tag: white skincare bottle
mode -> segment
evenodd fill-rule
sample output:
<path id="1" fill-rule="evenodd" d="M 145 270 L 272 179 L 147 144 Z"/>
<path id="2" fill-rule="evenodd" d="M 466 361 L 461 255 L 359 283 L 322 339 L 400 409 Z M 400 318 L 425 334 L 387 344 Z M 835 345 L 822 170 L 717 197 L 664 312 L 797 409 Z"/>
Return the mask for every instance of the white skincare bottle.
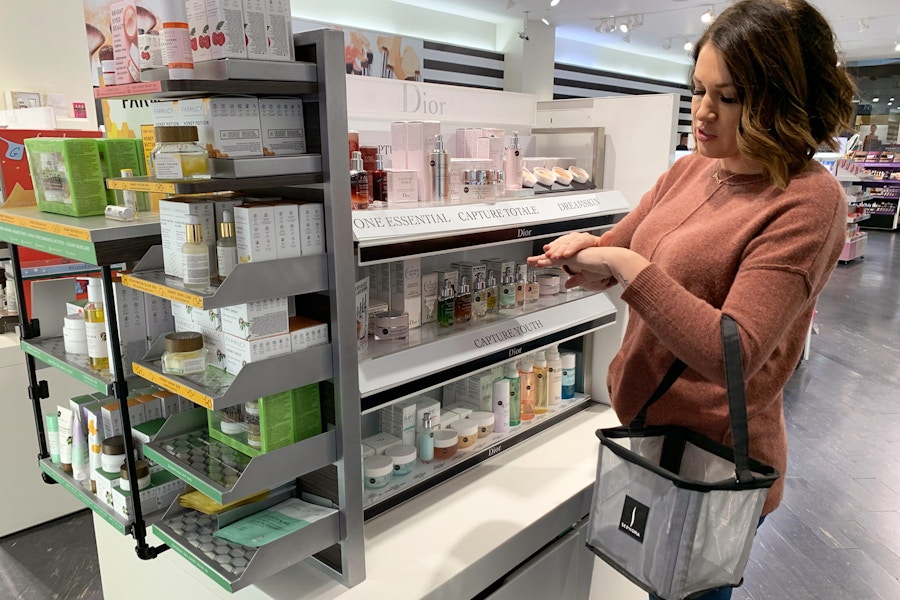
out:
<path id="1" fill-rule="evenodd" d="M 549 384 L 548 389 L 548 405 L 557 405 L 561 403 L 562 395 L 562 363 L 560 354 L 557 346 L 552 346 L 546 353 Z"/>
<path id="2" fill-rule="evenodd" d="M 218 270 L 219 276 L 223 278 L 228 276 L 236 266 L 238 261 L 238 256 L 236 242 L 235 226 L 232 211 L 225 209 L 223 213 L 219 231 L 219 237 L 216 243 Z"/>
<path id="3" fill-rule="evenodd" d="M 87 351 L 91 368 L 100 371 L 109 368 L 109 349 L 107 341 L 107 332 L 103 299 L 102 279 L 96 277 L 88 278 L 87 292 L 88 302 L 84 308 L 84 315 Z"/>
<path id="4" fill-rule="evenodd" d="M 203 288 L 210 286 L 210 272 L 209 249 L 207 245 L 203 243 L 201 226 L 199 216 L 189 214 L 186 226 L 186 241 L 182 246 L 183 285 L 187 288 Z"/>
<path id="5" fill-rule="evenodd" d="M 502 378 L 493 382 L 492 391 L 492 409 L 494 416 L 494 433 L 507 433 L 510 428 L 510 379 Z"/>
<path id="6" fill-rule="evenodd" d="M 429 159 L 429 179 L 431 187 L 431 194 L 433 202 L 446 202 L 450 197 L 449 156 L 444 148 L 443 139 L 440 133 L 435 136 L 435 148 L 431 153 Z"/>
<path id="7" fill-rule="evenodd" d="M 522 188 L 522 177 L 523 159 L 519 144 L 518 131 L 514 132 L 509 146 L 506 151 L 506 156 L 504 166 L 506 181 L 506 190 L 517 190 Z"/>
<path id="8" fill-rule="evenodd" d="M 434 459 L 434 429 L 432 425 L 432 420 L 429 412 L 424 412 L 422 426 L 418 433 L 418 452 L 419 456 L 423 462 L 428 463 Z"/>

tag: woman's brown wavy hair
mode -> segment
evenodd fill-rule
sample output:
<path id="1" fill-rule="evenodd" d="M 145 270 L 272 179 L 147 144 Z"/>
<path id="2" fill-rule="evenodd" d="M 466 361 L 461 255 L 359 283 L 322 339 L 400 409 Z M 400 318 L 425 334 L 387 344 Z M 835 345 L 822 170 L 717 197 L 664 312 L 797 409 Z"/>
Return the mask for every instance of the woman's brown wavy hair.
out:
<path id="1" fill-rule="evenodd" d="M 741 155 L 760 164 L 776 186 L 783 190 L 793 177 L 805 170 L 818 147 L 824 144 L 836 150 L 833 138 L 842 128 L 850 126 L 854 111 L 852 100 L 856 87 L 843 68 L 839 67 L 833 31 L 819 11 L 803 0 L 742 0 L 722 12 L 703 34 L 692 52 L 695 65 L 702 48 L 709 42 L 720 53 L 733 79 L 743 109 L 737 139 Z"/>

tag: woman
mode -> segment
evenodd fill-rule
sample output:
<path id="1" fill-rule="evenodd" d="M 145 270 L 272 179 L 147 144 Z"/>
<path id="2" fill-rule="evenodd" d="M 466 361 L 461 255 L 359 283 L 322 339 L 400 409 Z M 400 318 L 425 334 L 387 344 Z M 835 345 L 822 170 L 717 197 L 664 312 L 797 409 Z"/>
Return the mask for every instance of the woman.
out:
<path id="1" fill-rule="evenodd" d="M 665 396 L 648 411 L 647 424 L 678 424 L 731 445 L 720 330 L 720 314 L 728 313 L 739 324 L 746 384 L 751 456 L 778 469 L 782 476 L 769 491 L 762 515 L 774 510 L 783 497 L 787 446 L 781 391 L 798 363 L 817 298 L 835 265 L 844 241 L 846 209 L 843 190 L 831 174 L 811 158 L 820 144 L 833 145 L 832 135 L 852 119 L 854 85 L 838 67 L 832 30 L 821 14 L 804 0 L 743 0 L 725 10 L 701 37 L 694 50 L 692 121 L 696 152 L 676 162 L 620 223 L 599 238 L 586 233 L 571 233 L 544 246 L 544 254 L 528 259 L 535 266 L 562 265 L 576 275 L 567 283 L 600 291 L 617 283 L 623 286 L 622 299 L 630 305 L 630 316 L 621 348 L 609 367 L 608 384 L 613 407 L 622 423 L 630 423 L 677 356 L 688 365 L 686 371 Z M 731 598 L 731 588 L 708 592 L 703 599 Z"/>

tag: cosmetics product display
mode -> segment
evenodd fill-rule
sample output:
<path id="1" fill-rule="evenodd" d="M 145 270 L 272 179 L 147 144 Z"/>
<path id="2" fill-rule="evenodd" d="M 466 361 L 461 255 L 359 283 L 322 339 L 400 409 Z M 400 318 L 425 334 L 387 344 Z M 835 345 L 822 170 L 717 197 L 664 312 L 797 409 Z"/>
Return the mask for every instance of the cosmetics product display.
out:
<path id="1" fill-rule="evenodd" d="M 185 226 L 185 243 L 181 246 L 182 264 L 182 276 L 185 287 L 192 288 L 204 288 L 210 286 L 210 255 L 208 246 L 204 243 L 201 225 L 199 216 L 190 215 Z"/>
<path id="2" fill-rule="evenodd" d="M 535 415 L 536 387 L 536 379 L 532 361 L 526 357 L 518 362 L 518 368 L 520 380 L 520 399 L 521 409 L 520 416 L 523 421 L 527 421 L 533 419 Z"/>
<path id="3" fill-rule="evenodd" d="M 518 131 L 514 132 L 509 146 L 506 151 L 506 156 L 504 166 L 504 171 L 506 174 L 506 189 L 511 190 L 517 190 L 522 188 L 522 176 L 523 162 L 519 142 Z"/>
<path id="4" fill-rule="evenodd" d="M 257 552 L 256 548 L 230 542 L 214 535 L 218 529 L 217 518 L 213 515 L 207 515 L 194 511 L 190 511 L 176 516 L 165 521 L 165 525 L 183 541 L 215 563 L 215 568 L 227 574 L 241 576 Z"/>
<path id="5" fill-rule="evenodd" d="M 468 420 L 474 421 L 478 426 L 478 437 L 482 438 L 486 437 L 495 431 L 495 424 L 496 418 L 495 413 L 484 411 L 475 411 L 469 415 Z M 504 381 L 503 379 L 499 379 L 496 381 Z"/>
<path id="6" fill-rule="evenodd" d="M 548 274 L 541 274 L 537 276 L 537 281 L 539 288 L 539 296 L 551 296 L 559 294 L 560 278 L 558 275 Z"/>
<path id="7" fill-rule="evenodd" d="M 231 486 L 235 484 L 251 459 L 238 451 L 216 440 L 212 439 L 206 431 L 197 431 L 178 436 L 164 441 L 160 444 L 163 450 L 194 470 L 223 486 Z"/>
<path id="8" fill-rule="evenodd" d="M 562 381 L 563 373 L 562 362 L 559 351 L 556 346 L 552 346 L 546 353 L 548 376 L 548 405 L 559 405 L 562 399 Z"/>
<path id="9" fill-rule="evenodd" d="M 208 352 L 204 345 L 203 335 L 199 332 L 184 331 L 166 334 L 165 339 L 166 349 L 162 356 L 162 371 L 167 374 L 182 375 L 204 372 L 208 364 Z"/>
<path id="10" fill-rule="evenodd" d="M 575 390 L 575 379 L 576 357 L 574 353 L 563 353 L 561 356 L 562 376 L 561 387 L 561 399 L 566 400 L 574 398 Z"/>
<path id="11" fill-rule="evenodd" d="M 151 476 L 148 462 L 144 460 L 135 460 L 135 470 L 137 478 L 137 489 L 142 490 L 148 487 L 151 481 Z M 119 487 L 124 491 L 131 491 L 131 483 L 129 479 L 129 474 L 126 465 L 122 464 L 120 470 L 120 476 Z"/>
<path id="12" fill-rule="evenodd" d="M 405 312 L 391 311 L 376 314 L 374 318 L 374 325 L 373 336 L 376 341 L 384 341 L 406 339 L 409 329 L 409 315 Z"/>
<path id="13" fill-rule="evenodd" d="M 479 430 L 478 423 L 470 419 L 462 419 L 454 422 L 451 427 L 456 433 L 458 437 L 457 444 L 458 449 L 464 449 L 473 446 L 479 436 Z"/>
<path id="14" fill-rule="evenodd" d="M 492 387 L 492 407 L 494 418 L 494 431 L 498 433 L 507 433 L 510 429 L 510 380 L 504 377 L 493 382 Z"/>
<path id="15" fill-rule="evenodd" d="M 486 316 L 488 307 L 484 278 L 482 274 L 478 273 L 476 277 L 472 297 L 472 315 L 477 318 L 482 318 Z"/>
<path id="16" fill-rule="evenodd" d="M 211 178 L 207 150 L 198 143 L 198 126 L 163 126 L 155 128 L 155 137 L 157 144 L 151 152 L 150 161 L 154 176 L 159 180 L 182 180 L 186 179 L 201 180 Z"/>
<path id="17" fill-rule="evenodd" d="M 456 430 L 450 429 L 441 429 L 434 432 L 434 457 L 437 459 L 449 459 L 455 455 L 459 446 L 459 436 Z"/>
<path id="18" fill-rule="evenodd" d="M 222 212 L 222 219 L 219 226 L 219 236 L 216 242 L 217 267 L 219 276 L 223 278 L 228 276 L 238 263 L 238 257 L 235 226 L 234 222 L 233 211 L 227 209 Z"/>
<path id="19" fill-rule="evenodd" d="M 364 483 L 365 487 L 375 489 L 383 487 L 390 482 L 393 472 L 393 462 L 391 456 L 379 455 L 374 455 L 363 460 Z"/>
<path id="20" fill-rule="evenodd" d="M 107 341 L 107 329 L 103 299 L 103 293 L 102 282 L 100 278 L 93 277 L 88 279 L 88 303 L 84 308 L 84 315 L 87 351 L 90 367 L 96 370 L 101 371 L 109 368 L 109 353 Z"/>
<path id="21" fill-rule="evenodd" d="M 119 435 L 107 438 L 102 441 L 101 450 L 101 467 L 104 472 L 109 473 L 119 473 L 126 457 L 124 437 Z"/>
<path id="22" fill-rule="evenodd" d="M 534 410 L 535 414 L 547 414 L 549 403 L 549 379 L 548 364 L 545 352 L 540 351 L 535 354 L 534 367 L 533 365 L 535 383 L 536 384 Z"/>
<path id="23" fill-rule="evenodd" d="M 460 281 L 459 290 L 456 294 L 454 308 L 454 323 L 457 324 L 470 321 L 472 316 L 472 305 L 473 297 L 468 284 L 467 279 L 464 275 Z"/>
<path id="24" fill-rule="evenodd" d="M 521 421 L 520 375 L 515 363 L 509 362 L 504 365 L 503 376 L 508 383 L 509 396 L 508 400 L 509 426 L 519 426 Z"/>
<path id="25" fill-rule="evenodd" d="M 403 445 L 389 447 L 384 451 L 384 455 L 392 460 L 393 466 L 393 476 L 399 476 L 406 475 L 412 472 L 416 464 L 417 452 L 415 446 Z"/>
<path id="26" fill-rule="evenodd" d="M 351 152 L 350 168 L 351 208 L 355 210 L 363 210 L 369 207 L 369 188 L 368 173 L 364 170 L 361 153 L 357 150 Z"/>

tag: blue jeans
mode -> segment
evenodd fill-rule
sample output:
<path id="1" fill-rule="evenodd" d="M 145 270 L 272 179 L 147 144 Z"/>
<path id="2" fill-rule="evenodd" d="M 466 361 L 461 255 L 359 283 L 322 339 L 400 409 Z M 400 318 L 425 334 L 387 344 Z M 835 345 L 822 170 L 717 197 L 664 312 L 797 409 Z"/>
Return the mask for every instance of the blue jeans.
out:
<path id="1" fill-rule="evenodd" d="M 713 589 L 699 596 L 692 598 L 692 600 L 730 600 L 732 596 L 733 587 L 723 587 L 721 588 Z M 761 516 L 758 523 L 757 530 L 765 519 L 765 516 Z M 656 595 L 650 594 L 649 596 L 650 600 L 660 600 Z M 670 600 L 679 600 L 677 599 L 667 599 Z"/>

